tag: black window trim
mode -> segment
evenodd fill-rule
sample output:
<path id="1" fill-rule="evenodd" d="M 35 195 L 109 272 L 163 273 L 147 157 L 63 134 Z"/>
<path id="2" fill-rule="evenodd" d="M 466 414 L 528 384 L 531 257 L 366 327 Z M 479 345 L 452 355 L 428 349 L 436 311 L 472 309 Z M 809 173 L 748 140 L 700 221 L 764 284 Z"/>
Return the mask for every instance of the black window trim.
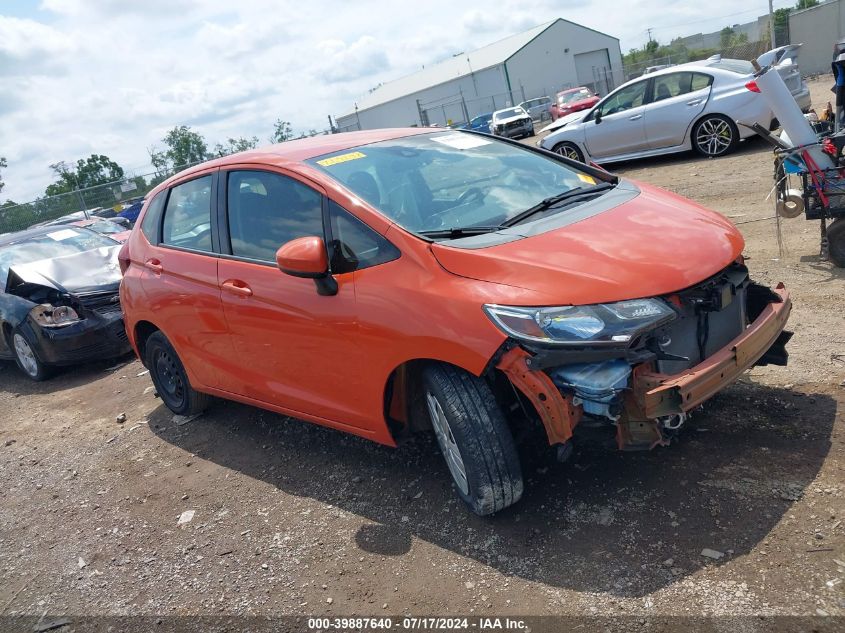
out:
<path id="1" fill-rule="evenodd" d="M 219 168 L 209 172 L 203 172 L 169 186 L 166 191 L 166 199 L 156 227 L 156 242 L 153 246 L 176 251 L 204 255 L 212 257 L 218 257 L 220 253 L 219 244 L 219 233 L 215 216 L 213 210 L 217 207 Z M 212 251 L 207 251 L 168 244 L 163 242 L 163 222 L 167 211 L 167 207 L 171 193 L 174 188 L 207 176 L 212 176 L 210 207 L 209 212 L 209 218 L 211 234 Z"/>

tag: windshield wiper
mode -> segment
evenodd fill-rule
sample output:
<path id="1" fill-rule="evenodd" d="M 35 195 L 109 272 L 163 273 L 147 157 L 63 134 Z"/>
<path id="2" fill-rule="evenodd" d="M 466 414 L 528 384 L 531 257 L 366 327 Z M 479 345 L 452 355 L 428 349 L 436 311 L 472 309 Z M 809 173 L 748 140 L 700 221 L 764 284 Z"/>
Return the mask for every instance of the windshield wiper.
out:
<path id="1" fill-rule="evenodd" d="M 549 197 L 502 223 L 501 227 L 508 227 L 516 225 L 531 216 L 543 211 L 560 206 L 566 206 L 561 203 L 568 202 L 573 202 L 582 196 L 595 195 L 616 186 L 611 181 L 584 188 L 578 188 L 570 190 L 554 196 Z"/>
<path id="2" fill-rule="evenodd" d="M 455 227 L 444 229 L 417 231 L 417 234 L 422 236 L 436 239 L 441 238 L 457 239 L 458 238 L 488 233 L 496 231 L 504 227 L 498 225 L 494 226 L 487 226 L 475 225 L 477 226 Z"/>

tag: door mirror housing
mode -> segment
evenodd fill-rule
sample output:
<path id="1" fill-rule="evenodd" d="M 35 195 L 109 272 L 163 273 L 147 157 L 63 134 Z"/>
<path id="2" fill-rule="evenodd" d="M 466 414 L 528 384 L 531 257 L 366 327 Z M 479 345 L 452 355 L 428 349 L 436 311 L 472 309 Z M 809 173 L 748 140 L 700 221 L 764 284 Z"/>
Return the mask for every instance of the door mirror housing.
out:
<path id="1" fill-rule="evenodd" d="M 336 295 L 338 288 L 336 281 L 329 271 L 328 260 L 325 243 L 321 237 L 313 236 L 308 236 L 292 240 L 281 246 L 276 253 L 276 263 L 281 272 L 295 277 L 315 279 L 319 295 Z"/>
<path id="2" fill-rule="evenodd" d="M 599 108 L 600 109 L 596 109 L 595 113 L 594 118 L 595 123 L 597 124 L 601 123 L 602 117 L 601 109 Z"/>

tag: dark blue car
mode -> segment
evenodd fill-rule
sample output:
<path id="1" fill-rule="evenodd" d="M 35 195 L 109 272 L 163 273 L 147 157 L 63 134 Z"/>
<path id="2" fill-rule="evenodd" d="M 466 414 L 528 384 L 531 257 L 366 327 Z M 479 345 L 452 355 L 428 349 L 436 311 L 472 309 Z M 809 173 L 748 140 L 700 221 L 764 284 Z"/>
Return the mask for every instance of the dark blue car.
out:
<path id="1" fill-rule="evenodd" d="M 489 126 L 492 119 L 492 113 L 485 113 L 472 118 L 469 123 L 464 127 L 467 129 L 484 132 L 489 132 L 490 130 Z"/>

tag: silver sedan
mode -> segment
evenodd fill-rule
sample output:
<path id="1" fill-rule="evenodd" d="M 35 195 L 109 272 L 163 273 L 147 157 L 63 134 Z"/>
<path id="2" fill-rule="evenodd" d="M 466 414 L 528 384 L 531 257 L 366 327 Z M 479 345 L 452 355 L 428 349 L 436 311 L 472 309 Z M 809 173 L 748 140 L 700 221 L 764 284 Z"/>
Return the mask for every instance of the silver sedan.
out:
<path id="1" fill-rule="evenodd" d="M 732 151 L 741 139 L 754 135 L 753 131 L 737 123 L 760 124 L 769 129 L 777 123 L 753 80 L 753 68 L 750 62 L 715 56 L 704 60 L 666 68 L 628 82 L 609 94 L 591 109 L 563 117 L 548 127 L 552 132 L 538 143 L 542 147 L 580 161 L 612 162 L 692 150 L 709 157 L 718 157 Z M 798 44 L 773 50 L 760 57 L 761 62 L 774 63 L 800 107 L 806 111 L 810 106 L 810 94 L 796 63 Z"/>

